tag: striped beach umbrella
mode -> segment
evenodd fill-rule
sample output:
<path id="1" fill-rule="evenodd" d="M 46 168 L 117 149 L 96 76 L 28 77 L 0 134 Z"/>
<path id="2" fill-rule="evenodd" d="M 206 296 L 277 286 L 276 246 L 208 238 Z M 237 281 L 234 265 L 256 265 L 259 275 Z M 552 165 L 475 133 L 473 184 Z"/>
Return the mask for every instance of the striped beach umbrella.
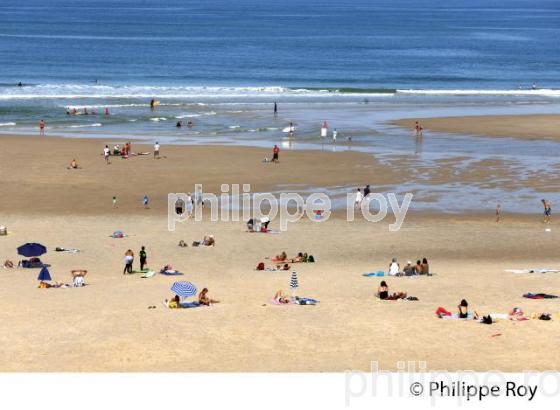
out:
<path id="1" fill-rule="evenodd" d="M 172 285 L 171 289 L 174 293 L 180 297 L 188 297 L 196 295 L 197 291 L 197 289 L 195 285 L 190 282 L 182 281 L 178 281 L 180 282 L 176 282 Z"/>
<path id="2" fill-rule="evenodd" d="M 293 271 L 291 276 L 290 285 L 291 289 L 292 287 L 292 291 L 295 295 L 295 290 L 299 287 L 297 275 L 296 271 Z"/>

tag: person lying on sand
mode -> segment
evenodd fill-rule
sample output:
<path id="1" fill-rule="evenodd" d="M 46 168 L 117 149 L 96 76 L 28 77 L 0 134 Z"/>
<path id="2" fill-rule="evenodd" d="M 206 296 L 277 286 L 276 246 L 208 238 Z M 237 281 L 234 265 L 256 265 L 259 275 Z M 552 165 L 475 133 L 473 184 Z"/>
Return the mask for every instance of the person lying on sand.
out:
<path id="1" fill-rule="evenodd" d="M 436 311 L 436 315 L 440 318 L 446 318 L 467 319 L 477 319 L 480 317 L 476 311 L 474 313 L 470 313 L 468 309 L 468 302 L 463 298 L 458 306 L 458 312 L 456 316 L 442 307 L 439 307 Z"/>
<path id="2" fill-rule="evenodd" d="M 274 296 L 273 301 L 274 301 L 281 304 L 288 304 L 290 303 L 290 299 L 288 297 L 284 296 L 284 294 L 282 290 L 278 290 Z"/>
<path id="3" fill-rule="evenodd" d="M 4 268 L 9 269 L 14 268 L 14 263 L 10 260 L 6 260 L 3 265 Z"/>
<path id="4" fill-rule="evenodd" d="M 54 288 L 69 287 L 69 285 L 65 284 L 62 282 L 55 282 L 54 284 L 50 284 L 46 282 L 43 281 L 42 280 L 38 286 L 38 288 L 43 289 Z"/>
<path id="5" fill-rule="evenodd" d="M 177 295 L 176 294 L 173 298 L 168 301 L 167 299 L 164 303 L 167 305 L 167 306 L 169 309 L 173 309 L 180 308 L 180 297 Z"/>
<path id="6" fill-rule="evenodd" d="M 180 247 L 188 247 L 188 245 L 184 240 L 180 240 L 180 241 L 178 245 Z"/>
<path id="7" fill-rule="evenodd" d="M 194 241 L 192 244 L 192 246 L 207 246 L 207 247 L 211 246 L 215 246 L 216 244 L 215 240 L 213 235 L 208 235 L 207 237 L 206 235 L 202 241 Z"/>
<path id="8" fill-rule="evenodd" d="M 209 306 L 212 304 L 219 303 L 219 301 L 217 300 L 211 299 L 207 296 L 208 290 L 208 288 L 203 288 L 201 292 L 199 293 L 198 298 L 199 303 L 203 305 Z"/>
<path id="9" fill-rule="evenodd" d="M 288 258 L 286 252 L 282 252 L 281 254 L 277 255 L 273 258 L 271 259 L 272 261 L 277 263 L 282 262 L 287 262 Z"/>
<path id="10" fill-rule="evenodd" d="M 294 263 L 301 263 L 305 262 L 307 258 L 307 254 L 305 254 L 301 252 L 299 252 L 297 256 L 291 259 L 291 262 Z"/>
<path id="11" fill-rule="evenodd" d="M 382 300 L 392 300 L 405 299 L 408 295 L 404 292 L 398 292 L 391 294 L 389 294 L 389 289 L 387 284 L 385 281 L 381 281 L 380 285 L 378 289 L 378 297 Z"/>

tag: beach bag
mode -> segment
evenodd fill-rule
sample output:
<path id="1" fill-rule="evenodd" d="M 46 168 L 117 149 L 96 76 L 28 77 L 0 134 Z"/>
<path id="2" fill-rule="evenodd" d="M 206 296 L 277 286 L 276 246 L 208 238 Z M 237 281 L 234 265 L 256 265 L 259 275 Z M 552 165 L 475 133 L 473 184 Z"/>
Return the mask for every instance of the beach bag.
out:
<path id="1" fill-rule="evenodd" d="M 265 268 L 265 266 L 264 262 L 259 262 L 256 268 L 257 271 L 263 271 Z"/>
<path id="2" fill-rule="evenodd" d="M 310 263 L 314 263 L 315 261 L 314 257 L 312 256 L 314 255 L 309 255 L 307 259 L 307 262 Z"/>
<path id="3" fill-rule="evenodd" d="M 492 319 L 490 315 L 486 315 L 488 316 L 483 316 L 481 323 L 486 324 L 491 324 L 493 323 Z"/>

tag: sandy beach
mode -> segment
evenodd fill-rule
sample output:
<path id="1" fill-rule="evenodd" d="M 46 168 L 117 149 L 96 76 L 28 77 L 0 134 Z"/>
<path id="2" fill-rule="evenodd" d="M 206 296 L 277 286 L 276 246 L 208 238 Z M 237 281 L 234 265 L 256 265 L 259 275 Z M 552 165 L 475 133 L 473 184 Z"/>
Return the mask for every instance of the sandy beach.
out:
<path id="1" fill-rule="evenodd" d="M 37 269 L 0 270 L 2 277 L 1 295 L 7 315 L 0 325 L 0 371 L 325 371 L 369 370 L 371 361 L 378 361 L 383 369 L 396 370 L 397 361 L 425 361 L 429 370 L 548 370 L 560 368 L 558 299 L 531 300 L 521 297 L 526 292 L 560 293 L 560 274 L 510 274 L 504 269 L 558 267 L 557 254 L 558 230 L 546 231 L 539 215 L 505 214 L 502 222 L 496 225 L 493 213 L 445 214 L 410 212 L 400 232 L 389 232 L 393 217 L 375 225 L 360 219 L 350 223 L 339 214 L 320 224 L 304 219 L 278 235 L 246 233 L 243 222 L 213 223 L 209 221 L 181 223 L 174 233 L 167 230 L 166 193 L 191 191 L 194 183 L 202 183 L 207 191 L 218 191 L 221 183 L 250 183 L 255 191 L 313 187 L 398 184 L 416 174 L 405 163 L 400 170 L 384 166 L 372 155 L 353 152 L 334 153 L 310 151 L 281 152 L 280 164 L 262 164 L 262 158 L 271 156 L 270 150 L 227 146 L 161 147 L 165 159 L 155 160 L 149 155 L 124 160 L 116 158 L 107 166 L 101 155 L 104 141 L 49 138 L 0 137 L 0 182 L 4 199 L 0 203 L 0 224 L 7 226 L 11 234 L 0 237 L 0 259 L 19 260 L 16 247 L 31 240 L 45 244 L 50 251 L 41 258 L 51 266 L 52 279 L 70 282 L 70 269 L 88 269 L 86 288 L 37 289 Z M 138 274 L 122 276 L 124 252 L 130 248 L 137 254 L 142 245 L 147 247 L 149 268 L 158 269 L 169 262 L 186 274 L 180 278 L 210 289 L 210 296 L 222 302 L 208 308 L 170 310 L 163 307 L 162 300 L 172 297 L 170 286 L 177 278 L 159 275 L 143 280 Z M 313 255 L 317 263 L 297 265 L 300 295 L 321 300 L 317 306 L 274 306 L 269 302 L 279 288 L 289 293 L 290 272 L 256 272 L 256 264 L 283 251 L 294 257 L 301 250 Z M 427 256 L 434 277 L 386 278 L 391 291 L 406 291 L 420 301 L 380 301 L 374 296 L 381 279 L 364 277 L 362 273 L 386 269 L 393 256 L 404 262 Z M 440 305 L 454 311 L 463 297 L 479 314 L 505 313 L 517 306 L 529 313 L 551 312 L 555 321 L 502 321 L 489 326 L 472 321 L 443 321 L 433 314 Z M 190 243 L 212 233 L 218 245 L 213 248 L 178 248 L 179 239 Z M 483 178 L 483 164 L 464 175 L 465 181 Z M 435 184 L 451 176 L 444 167 L 431 175 Z M 66 166 L 75 157 L 84 169 L 67 171 Z M 119 228 L 131 236 L 116 240 L 108 236 Z M 56 247 L 79 248 L 81 253 L 53 252 Z M 151 197 L 151 209 L 143 209 L 141 201 L 145 193 Z M 133 144 L 133 151 L 151 151 L 151 147 Z M 112 209 L 111 196 L 119 197 L 119 208 Z"/>
<path id="2" fill-rule="evenodd" d="M 503 137 L 510 137 L 531 140 L 539 140 L 543 139 L 552 140 L 560 140 L 560 116 L 547 114 L 545 115 L 501 115 L 473 116 L 450 117 L 434 118 L 423 118 L 419 121 L 425 130 L 460 134 L 470 134 L 480 136 Z M 395 125 L 401 126 L 413 129 L 416 119 L 402 119 L 391 122 Z"/>

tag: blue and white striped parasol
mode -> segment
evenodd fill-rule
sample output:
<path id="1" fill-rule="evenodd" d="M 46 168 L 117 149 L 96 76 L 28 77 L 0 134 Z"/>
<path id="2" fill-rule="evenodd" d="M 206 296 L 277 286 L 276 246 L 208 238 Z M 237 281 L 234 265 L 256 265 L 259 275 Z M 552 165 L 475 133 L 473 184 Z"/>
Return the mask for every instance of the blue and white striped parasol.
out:
<path id="1" fill-rule="evenodd" d="M 293 271 L 291 276 L 290 285 L 291 288 L 294 289 L 298 288 L 298 280 L 296 271 Z"/>
<path id="2" fill-rule="evenodd" d="M 181 297 L 188 297 L 196 295 L 197 291 L 197 289 L 195 285 L 189 282 L 183 281 L 178 281 L 180 282 L 176 282 L 172 285 L 171 290 L 172 291 L 176 294 Z"/>

